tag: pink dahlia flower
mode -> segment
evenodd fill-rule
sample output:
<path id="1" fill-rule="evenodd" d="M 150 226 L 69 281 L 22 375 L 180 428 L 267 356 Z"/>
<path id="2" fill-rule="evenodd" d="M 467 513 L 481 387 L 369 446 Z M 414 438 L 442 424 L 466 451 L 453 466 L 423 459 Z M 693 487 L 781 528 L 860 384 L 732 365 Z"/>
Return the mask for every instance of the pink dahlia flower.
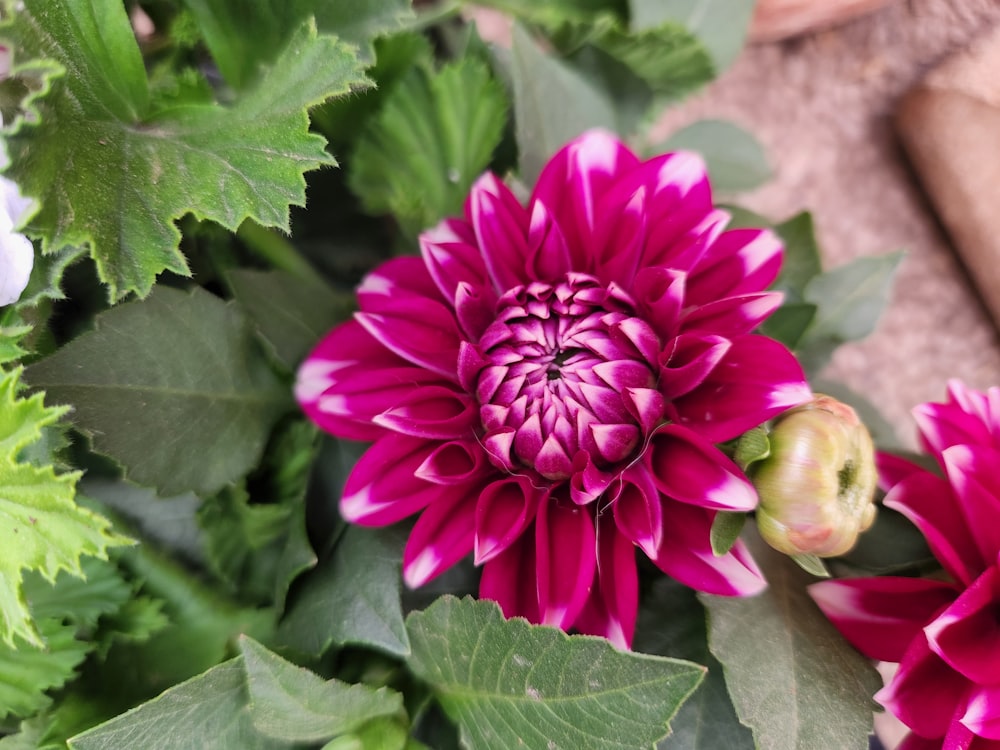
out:
<path id="1" fill-rule="evenodd" d="M 666 573 L 699 590 L 728 595 L 757 593 L 766 583 L 742 544 L 717 557 L 710 547 L 710 528 L 717 510 L 751 511 L 758 497 L 743 473 L 715 444 L 735 437 L 811 396 L 794 356 L 774 340 L 750 333 L 780 304 L 780 295 L 764 291 L 778 273 L 783 248 L 771 232 L 757 229 L 723 231 L 729 217 L 714 207 L 703 163 L 691 153 L 668 154 L 643 162 L 607 132 L 589 132 L 570 143 L 548 162 L 525 208 L 497 177 L 486 173 L 472 187 L 463 217 L 448 219 L 420 236 L 421 256 L 391 259 L 366 277 L 358 289 L 359 312 L 320 343 L 300 369 L 296 395 L 310 419 L 337 437 L 375 441 L 348 477 L 340 507 L 345 519 L 377 527 L 419 513 L 404 553 L 403 574 L 409 587 L 422 585 L 470 553 L 483 568 L 480 595 L 497 600 L 506 615 L 607 637 L 622 647 L 630 643 L 637 613 L 636 546 Z"/>
<path id="2" fill-rule="evenodd" d="M 888 493 L 883 504 L 902 512 L 920 529 L 948 577 L 944 580 L 895 577 L 861 578 L 822 582 L 811 586 L 812 597 L 849 641 L 869 658 L 900 663 L 894 678 L 874 697 L 913 730 L 900 747 L 906 750 L 1000 750 L 1000 468 L 1000 387 L 981 393 L 954 381 L 949 383 L 947 403 L 928 403 L 914 409 L 923 448 L 939 463 L 943 477 L 897 457 L 880 456 L 880 469 Z"/>

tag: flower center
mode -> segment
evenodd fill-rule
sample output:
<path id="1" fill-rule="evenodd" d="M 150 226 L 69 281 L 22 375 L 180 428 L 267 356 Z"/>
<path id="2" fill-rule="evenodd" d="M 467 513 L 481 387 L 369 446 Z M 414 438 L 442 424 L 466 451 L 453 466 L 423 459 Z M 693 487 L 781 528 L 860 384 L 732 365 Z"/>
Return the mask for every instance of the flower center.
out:
<path id="1" fill-rule="evenodd" d="M 571 476 L 578 454 L 583 450 L 595 465 L 604 468 L 632 457 L 642 438 L 639 422 L 623 396 L 627 388 L 650 388 L 656 383 L 653 369 L 620 332 L 622 324 L 636 317 L 632 299 L 618 287 L 605 287 L 588 275 L 573 273 L 554 284 L 536 282 L 509 290 L 498 301 L 496 319 L 480 339 L 478 350 L 484 364 L 475 383 L 487 450 L 498 465 L 512 471 L 521 466 L 533 467 L 544 477 L 558 481 Z"/>

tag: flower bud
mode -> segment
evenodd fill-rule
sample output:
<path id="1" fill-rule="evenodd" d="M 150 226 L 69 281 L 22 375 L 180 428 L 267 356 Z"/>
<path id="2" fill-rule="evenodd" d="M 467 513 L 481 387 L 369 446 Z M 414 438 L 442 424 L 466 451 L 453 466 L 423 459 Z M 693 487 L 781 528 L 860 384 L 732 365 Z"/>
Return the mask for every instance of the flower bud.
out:
<path id="1" fill-rule="evenodd" d="M 817 394 L 813 401 L 787 411 L 777 419 L 770 434 L 771 452 L 767 458 L 754 465 L 756 469 L 752 478 L 760 497 L 756 518 L 761 535 L 772 547 L 786 554 L 809 554 L 826 557 L 844 554 L 853 547 L 860 532 L 869 528 L 875 520 L 876 508 L 873 501 L 876 482 L 874 448 L 870 435 L 852 408 L 830 397 Z"/>

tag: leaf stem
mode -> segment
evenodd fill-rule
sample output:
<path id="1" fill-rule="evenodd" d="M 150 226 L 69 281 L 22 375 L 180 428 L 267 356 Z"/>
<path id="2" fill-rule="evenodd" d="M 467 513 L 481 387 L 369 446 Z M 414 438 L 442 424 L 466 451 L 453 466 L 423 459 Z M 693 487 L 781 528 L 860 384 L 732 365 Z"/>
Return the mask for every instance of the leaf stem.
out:
<path id="1" fill-rule="evenodd" d="M 292 274 L 306 281 L 314 281 L 321 280 L 316 270 L 299 252 L 289 240 L 276 231 L 262 226 L 250 218 L 242 223 L 237 232 L 237 237 L 251 250 L 270 262 L 274 267 Z"/>

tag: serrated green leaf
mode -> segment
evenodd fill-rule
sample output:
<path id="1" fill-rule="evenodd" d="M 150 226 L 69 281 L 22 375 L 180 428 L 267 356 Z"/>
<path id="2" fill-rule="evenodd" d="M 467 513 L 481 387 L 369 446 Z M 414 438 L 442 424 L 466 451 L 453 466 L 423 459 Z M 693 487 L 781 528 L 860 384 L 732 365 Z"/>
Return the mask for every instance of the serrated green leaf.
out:
<path id="1" fill-rule="evenodd" d="M 617 119 L 615 110 L 607 96 L 573 68 L 545 53 L 527 31 L 519 25 L 515 25 L 510 69 L 513 85 L 517 139 L 520 149 L 520 176 L 525 181 L 532 184 L 549 158 L 568 141 L 590 128 L 599 127 L 616 130 Z"/>
<path id="2" fill-rule="evenodd" d="M 242 476 L 257 463 L 273 423 L 290 405 L 290 396 L 254 346 L 247 322 L 239 309 L 196 287 L 189 293 L 162 286 L 147 299 L 119 305 L 97 317 L 95 329 L 70 342 L 46 359 L 29 367 L 26 377 L 34 386 L 46 389 L 52 400 L 73 406 L 74 425 L 92 437 L 94 449 L 122 463 L 130 480 L 156 487 L 163 496 L 192 491 L 209 494 Z"/>
<path id="3" fill-rule="evenodd" d="M 401 580 L 400 571 L 404 534 L 398 529 L 367 529 L 351 525 L 343 534 L 330 558 L 322 562 L 303 581 L 278 631 L 279 641 L 307 654 L 320 655 L 332 644 L 354 644 L 368 646 L 399 656 L 406 656 L 411 648 L 404 625 L 400 597 Z"/>
<path id="4" fill-rule="evenodd" d="M 15 305 L 15 309 L 20 310 L 37 305 L 44 300 L 60 300 L 65 298 L 61 288 L 62 277 L 66 268 L 81 257 L 85 252 L 83 248 L 75 247 L 67 247 L 61 250 L 44 255 L 36 254 L 28 284 Z"/>
<path id="5" fill-rule="evenodd" d="M 737 192 L 749 190 L 766 182 L 771 176 L 771 170 L 762 147 L 752 134 L 730 122 L 721 120 L 700 120 L 672 134 L 661 146 L 657 147 L 657 152 L 688 150 L 700 153 L 705 159 L 713 189 L 722 192 Z"/>
<path id="6" fill-rule="evenodd" d="M 311 283 L 283 271 L 262 271 L 241 269 L 231 272 L 229 277 L 235 297 L 252 322 L 257 332 L 280 363 L 290 371 L 294 370 L 317 342 L 336 324 L 348 316 L 354 303 L 353 296 L 338 292 L 317 281 Z"/>
<path id="7" fill-rule="evenodd" d="M 305 204 L 303 172 L 335 162 L 325 151 L 323 138 L 308 133 L 307 107 L 365 83 L 353 49 L 331 37 L 318 35 L 313 22 L 296 31 L 274 63 L 231 106 L 193 105 L 152 112 L 145 71 L 125 10 L 119 0 L 26 0 L 2 32 L 24 58 L 51 59 L 69 72 L 52 82 L 50 92 L 33 103 L 39 119 L 28 128 L 23 117 L 5 127 L 11 162 L 8 172 L 25 194 L 39 200 L 41 207 L 25 231 L 41 238 L 44 253 L 68 246 L 88 246 L 113 300 L 134 291 L 145 296 L 160 271 L 188 274 L 187 263 L 178 249 L 180 235 L 173 222 L 189 212 L 234 230 L 247 218 L 288 231 L 288 207 Z"/>
<path id="8" fill-rule="evenodd" d="M 19 360 L 29 352 L 21 345 L 24 340 L 32 331 L 32 327 L 25 325 L 19 325 L 17 326 L 8 326 L 0 327 L 0 364 L 7 364 Z"/>
<path id="9" fill-rule="evenodd" d="M 77 577 L 61 572 L 53 582 L 46 581 L 39 573 L 29 573 L 24 579 L 24 592 L 33 616 L 40 620 L 49 618 L 59 620 L 65 618 L 77 626 L 93 627 L 102 616 L 114 613 L 124 606 L 132 593 L 132 587 L 123 578 L 115 565 L 109 561 L 96 558 L 84 558 L 81 562 L 83 577 Z"/>
<path id="10" fill-rule="evenodd" d="M 817 309 L 811 324 L 799 342 L 796 353 L 808 373 L 816 373 L 829 359 L 834 349 L 842 343 L 859 340 L 873 332 L 879 318 L 887 305 L 895 272 L 903 257 L 902 253 L 892 253 L 883 256 L 863 257 L 814 277 L 807 284 L 803 293 L 806 302 L 814 304 Z"/>
<path id="11" fill-rule="evenodd" d="M 735 60 L 743 46 L 753 12 L 755 0 L 671 0 L 667 3 L 660 0 L 629 0 L 631 24 L 634 29 L 641 29 L 671 21 L 682 25 L 702 42 L 712 59 L 716 73 L 723 71 Z"/>
<path id="12" fill-rule="evenodd" d="M 711 527 L 710 541 L 714 556 L 726 555 L 738 539 L 747 519 L 746 513 L 721 511 L 716 514 Z"/>
<path id="13" fill-rule="evenodd" d="M 140 643 L 148 640 L 154 635 L 169 626 L 170 621 L 163 610 L 164 604 L 162 600 L 140 595 L 130 599 L 118 610 L 101 621 L 101 642 L 98 653 L 104 658 L 116 641 L 126 641 Z"/>
<path id="14" fill-rule="evenodd" d="M 867 748 L 872 725 L 873 695 L 882 681 L 869 661 L 853 649 L 813 603 L 805 587 L 814 580 L 787 557 L 767 547 L 757 539 L 752 550 L 770 585 L 756 597 L 732 598 L 699 595 L 709 612 L 709 640 L 712 652 L 724 666 L 726 682 L 741 721 L 750 727 L 760 750 L 828 750 L 832 748 Z"/>
<path id="15" fill-rule="evenodd" d="M 0 719 L 12 716 L 22 718 L 29 717 L 51 702 L 45 691 L 60 687 L 74 675 L 76 668 L 85 658 L 92 645 L 76 639 L 76 625 L 65 624 L 58 618 L 39 619 L 37 628 L 44 646 L 39 647 L 22 641 L 11 645 L 0 643 Z"/>
<path id="16" fill-rule="evenodd" d="M 264 735 L 281 740 L 304 742 L 320 742 L 357 729 L 374 718 L 396 716 L 404 712 L 401 694 L 384 687 L 377 690 L 362 684 L 353 685 L 337 680 L 324 680 L 314 673 L 290 663 L 249 638 L 244 637 L 239 640 L 250 698 L 249 712 L 255 728 Z"/>
<path id="17" fill-rule="evenodd" d="M 466 59 L 445 66 L 434 74 L 421 67 L 414 68 L 387 97 L 380 112 L 376 115 L 358 141 L 349 168 L 349 184 L 369 213 L 392 213 L 412 235 L 430 226 L 446 216 L 460 213 L 470 186 L 486 167 L 501 137 L 506 120 L 507 104 L 503 89 L 484 64 L 476 60 Z"/>
<path id="18" fill-rule="evenodd" d="M 642 600 L 633 647 L 636 651 L 692 661 L 709 667 L 706 678 L 680 709 L 671 722 L 672 733 L 657 744 L 657 750 L 754 750 L 753 738 L 748 729 L 740 724 L 727 691 L 721 665 L 708 650 L 706 614 L 693 590 L 665 577 L 658 577 Z"/>
<path id="19" fill-rule="evenodd" d="M 284 750 L 293 745 L 265 737 L 254 730 L 248 711 L 244 671 L 240 659 L 233 659 L 168 690 L 156 698 L 133 709 L 124 714 L 70 739 L 68 745 L 73 750 L 109 750 L 113 748 L 141 748 L 145 750 L 181 750 L 186 747 L 204 750 Z"/>
<path id="20" fill-rule="evenodd" d="M 505 620 L 495 602 L 443 597 L 425 611 L 411 613 L 406 620 L 413 650 L 408 663 L 414 674 L 429 684 L 446 713 L 459 727 L 466 748 L 525 747 L 601 750 L 650 747 L 667 734 L 670 719 L 703 678 L 705 668 L 690 662 L 619 651 L 604 639 L 568 635 L 554 628 L 530 625 L 522 619 Z"/>
<path id="21" fill-rule="evenodd" d="M 25 400 L 16 396 L 20 374 L 18 370 L 0 375 L 0 514 L 6 519 L 7 531 L 0 555 L 0 640 L 12 647 L 15 635 L 34 645 L 42 645 L 34 630 L 22 587 L 22 576 L 25 571 L 35 571 L 51 582 L 61 570 L 76 576 L 84 575 L 79 558 L 86 555 L 105 558 L 109 547 L 130 543 L 127 539 L 111 532 L 109 521 L 73 502 L 78 474 L 56 474 L 51 465 L 39 466 L 18 462 L 17 456 L 23 448 L 41 437 L 43 428 L 55 423 L 66 409 L 43 406 L 43 395 L 37 394 Z"/>

